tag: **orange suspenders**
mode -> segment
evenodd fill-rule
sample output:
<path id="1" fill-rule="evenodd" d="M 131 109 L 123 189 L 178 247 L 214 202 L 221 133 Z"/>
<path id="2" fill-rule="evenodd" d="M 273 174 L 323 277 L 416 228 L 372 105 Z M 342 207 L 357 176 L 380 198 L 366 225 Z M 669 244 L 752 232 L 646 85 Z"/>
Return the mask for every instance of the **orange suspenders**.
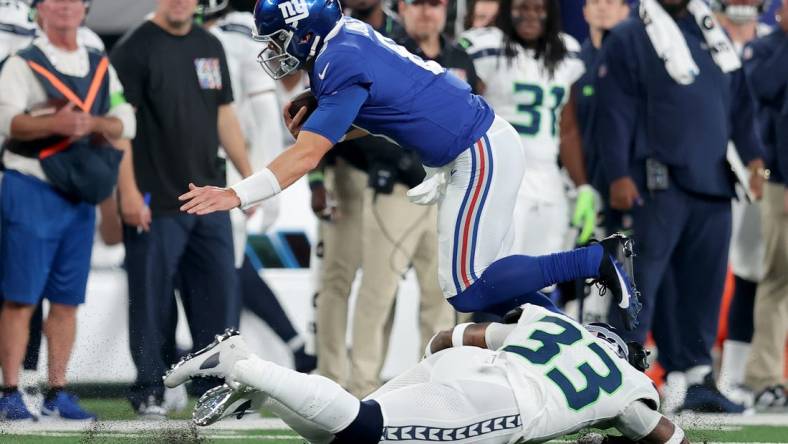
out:
<path id="1" fill-rule="evenodd" d="M 84 112 L 89 113 L 93 105 L 102 82 L 108 69 L 109 63 L 107 57 L 103 57 L 99 63 L 84 101 L 82 100 L 67 86 L 55 75 L 34 61 L 27 61 L 32 70 L 38 73 L 48 80 L 52 86 L 62 94 L 68 100 L 79 108 Z M 64 138 L 63 140 L 53 145 L 41 150 L 39 154 L 39 159 L 44 159 L 66 149 L 72 142 L 71 138 Z"/>

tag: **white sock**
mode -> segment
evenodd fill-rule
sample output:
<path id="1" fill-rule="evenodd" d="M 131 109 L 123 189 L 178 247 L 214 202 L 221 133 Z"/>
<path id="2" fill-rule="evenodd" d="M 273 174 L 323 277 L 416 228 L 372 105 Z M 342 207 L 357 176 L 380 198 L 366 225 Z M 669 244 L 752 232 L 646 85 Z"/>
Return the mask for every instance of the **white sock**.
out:
<path id="1" fill-rule="evenodd" d="M 297 415 L 328 432 L 335 434 L 347 428 L 357 416 L 360 408 L 360 401 L 332 381 L 322 376 L 302 374 L 251 355 L 250 358 L 236 363 L 231 376 L 231 380 L 257 389 L 267 394 Z"/>
<path id="2" fill-rule="evenodd" d="M 731 340 L 725 340 L 723 346 L 723 352 L 720 371 L 719 383 L 720 389 L 724 392 L 740 386 L 744 383 L 747 362 L 751 347 L 751 343 Z"/>
<path id="3" fill-rule="evenodd" d="M 335 436 L 313 422 L 304 418 L 275 399 L 266 395 L 266 400 L 263 402 L 262 407 L 269 410 L 275 414 L 300 436 L 313 444 L 329 444 L 334 440 Z"/>
<path id="4" fill-rule="evenodd" d="M 678 410 L 683 404 L 686 396 L 687 388 L 687 383 L 686 376 L 683 372 L 670 372 L 666 377 L 665 384 L 663 387 L 664 398 L 662 402 L 662 408 L 665 413 L 671 414 Z"/>
<path id="5" fill-rule="evenodd" d="M 696 366 L 689 369 L 685 372 L 686 378 L 686 382 L 688 386 L 697 385 L 703 384 L 705 377 L 712 371 L 711 366 L 707 365 L 699 365 L 701 366 Z"/>

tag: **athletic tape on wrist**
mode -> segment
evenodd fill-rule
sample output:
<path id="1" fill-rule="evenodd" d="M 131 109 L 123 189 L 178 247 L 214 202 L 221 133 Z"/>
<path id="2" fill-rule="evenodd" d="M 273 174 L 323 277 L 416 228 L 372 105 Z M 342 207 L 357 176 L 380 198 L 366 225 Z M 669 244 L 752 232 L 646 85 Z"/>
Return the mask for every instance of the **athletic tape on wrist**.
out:
<path id="1" fill-rule="evenodd" d="M 235 192 L 241 202 L 240 207 L 244 209 L 257 204 L 281 192 L 281 187 L 276 177 L 270 169 L 264 167 L 264 169 L 250 176 L 231 187 Z"/>
<path id="2" fill-rule="evenodd" d="M 454 327 L 452 334 L 452 347 L 460 347 L 464 345 L 463 342 L 464 333 L 467 328 L 472 323 L 464 323 L 458 325 Z"/>

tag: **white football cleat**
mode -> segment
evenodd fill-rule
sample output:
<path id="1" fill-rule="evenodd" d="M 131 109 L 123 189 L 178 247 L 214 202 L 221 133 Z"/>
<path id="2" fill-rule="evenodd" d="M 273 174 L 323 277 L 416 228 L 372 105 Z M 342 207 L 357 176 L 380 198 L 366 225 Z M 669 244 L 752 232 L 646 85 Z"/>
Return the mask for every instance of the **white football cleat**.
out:
<path id="1" fill-rule="evenodd" d="M 258 413 L 265 396 L 262 392 L 247 388 L 239 390 L 235 390 L 226 384 L 224 384 L 208 391 L 200 397 L 195 406 L 192 417 L 193 422 L 199 426 L 207 426 L 229 416 L 235 416 L 238 420 L 242 419 L 244 415 L 252 413 Z"/>
<path id="2" fill-rule="evenodd" d="M 164 385 L 170 388 L 174 388 L 195 377 L 209 377 L 226 378 L 231 372 L 236 362 L 248 358 L 251 354 L 245 342 L 237 330 L 228 329 L 221 335 L 217 335 L 215 340 L 204 348 L 196 352 L 188 354 L 169 369 L 163 377 Z"/>

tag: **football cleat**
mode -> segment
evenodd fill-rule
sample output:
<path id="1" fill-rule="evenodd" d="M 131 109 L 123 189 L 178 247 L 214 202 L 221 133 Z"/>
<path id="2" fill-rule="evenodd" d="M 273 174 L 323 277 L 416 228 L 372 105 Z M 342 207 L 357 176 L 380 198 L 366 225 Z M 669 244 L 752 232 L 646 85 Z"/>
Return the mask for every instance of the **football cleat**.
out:
<path id="1" fill-rule="evenodd" d="M 604 255 L 599 267 L 599 277 L 593 281 L 598 285 L 601 296 L 608 291 L 612 293 L 621 313 L 625 328 L 631 331 L 639 325 L 638 316 L 642 307 L 640 300 L 640 294 L 633 281 L 634 271 L 633 261 L 634 253 L 634 247 L 632 239 L 620 233 L 616 233 L 599 241 L 592 241 L 601 245 L 604 251 Z"/>
<path id="2" fill-rule="evenodd" d="M 760 412 L 780 412 L 788 408 L 788 393 L 783 385 L 775 385 L 766 388 L 756 395 L 754 403 L 756 410 Z"/>
<path id="3" fill-rule="evenodd" d="M 688 410 L 701 413 L 716 413 L 739 414 L 747 412 L 747 408 L 740 404 L 735 403 L 723 395 L 718 389 L 711 373 L 709 373 L 701 384 L 690 385 L 687 390 L 684 402 L 680 410 Z"/>
<path id="4" fill-rule="evenodd" d="M 192 417 L 193 422 L 199 426 L 207 426 L 227 417 L 234 416 L 240 420 L 248 413 L 258 412 L 262 403 L 264 397 L 263 393 L 258 391 L 249 389 L 235 390 L 226 384 L 224 384 L 208 391 L 200 397 L 195 406 Z"/>
<path id="5" fill-rule="evenodd" d="M 167 419 L 168 410 L 160 396 L 153 394 L 149 394 L 146 400 L 139 403 L 136 407 L 136 411 L 141 419 L 150 420 L 163 420 Z"/>
<path id="6" fill-rule="evenodd" d="M 195 377 L 208 377 L 225 378 L 232 370 L 235 363 L 240 360 L 246 359 L 250 354 L 248 347 L 238 331 L 233 329 L 228 329 L 221 335 L 217 335 L 215 340 L 211 344 L 196 352 L 188 354 L 169 369 L 163 377 L 164 385 L 169 388 L 173 388 Z"/>

